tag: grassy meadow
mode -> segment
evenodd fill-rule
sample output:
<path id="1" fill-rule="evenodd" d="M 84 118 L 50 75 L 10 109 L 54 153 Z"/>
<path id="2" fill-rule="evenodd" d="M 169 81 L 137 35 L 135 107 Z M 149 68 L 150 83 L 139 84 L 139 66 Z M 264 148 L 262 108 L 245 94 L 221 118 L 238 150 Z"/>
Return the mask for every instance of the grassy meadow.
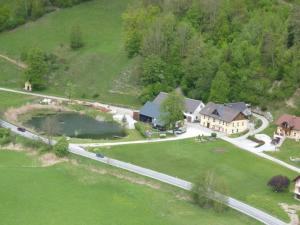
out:
<path id="1" fill-rule="evenodd" d="M 267 186 L 267 182 L 272 176 L 280 174 L 285 175 L 292 179 L 297 175 L 296 173 L 284 168 L 269 161 L 265 160 L 245 151 L 239 149 L 224 141 L 217 141 L 201 143 L 197 143 L 192 139 L 169 142 L 117 146 L 109 148 L 97 148 L 92 150 L 101 152 L 108 156 L 168 174 L 194 182 L 202 171 L 211 170 L 226 180 L 230 191 L 230 195 L 249 204 L 262 209 L 284 220 L 288 220 L 287 214 L 281 209 L 278 203 L 284 202 L 290 204 L 295 204 L 298 202 L 293 199 L 293 194 L 289 192 L 287 193 L 273 193 Z"/>
<path id="2" fill-rule="evenodd" d="M 184 225 L 188 224 L 192 225 L 205 224 L 218 225 L 259 224 L 259 223 L 233 210 L 229 210 L 221 215 L 209 209 L 202 209 L 185 200 L 178 198 L 176 194 L 185 195 L 181 191 L 154 181 L 148 181 L 133 174 L 123 172 L 104 165 L 80 158 L 71 158 L 78 163 L 66 162 L 47 167 L 42 167 L 37 157 L 20 152 L 0 150 L 0 196 L 1 200 L 0 211 L 1 223 L 8 225 L 26 224 L 35 225 L 52 225 L 56 224 L 73 225 L 87 224 L 92 225 L 154 225 Z M 134 183 L 134 181 L 144 180 L 144 183 L 152 183 L 157 189 L 144 185 Z"/>
<path id="3" fill-rule="evenodd" d="M 56 11 L 48 14 L 37 20 L 26 24 L 8 32 L 4 32 L 0 34 L 0 54 L 4 54 L 16 59 L 20 58 L 21 53 L 30 48 L 37 47 L 42 49 L 47 52 L 55 53 L 66 66 L 53 74 L 49 80 L 49 87 L 43 92 L 58 95 L 65 95 L 65 85 L 67 81 L 71 81 L 76 87 L 76 92 L 75 97 L 80 98 L 86 98 L 100 100 L 117 104 L 123 104 L 135 106 L 139 104 L 136 97 L 138 91 L 137 86 L 133 77 L 135 73 L 130 69 L 135 62 L 128 59 L 123 47 L 122 14 L 128 5 L 132 0 L 121 1 L 115 0 L 94 0 L 70 8 L 62 9 Z M 1 80 L 0 85 L 9 87 L 20 88 L 20 83 L 22 83 L 21 72 L 16 73 L 15 68 L 10 68 L 7 62 L 0 61 L 0 67 L 5 69 L 0 75 Z M 82 32 L 85 47 L 76 51 L 71 50 L 69 46 L 70 33 L 73 25 L 79 25 Z"/>
<path id="4" fill-rule="evenodd" d="M 1 92 L 0 90 L 0 115 L 5 112 L 8 108 L 13 107 L 18 107 L 23 105 L 29 102 L 34 100 L 37 97 L 23 95 L 21 94 L 10 93 L 6 92 Z"/>
<path id="5" fill-rule="evenodd" d="M 280 148 L 280 150 L 275 152 L 265 152 L 268 154 L 285 162 L 300 168 L 300 163 L 298 162 L 294 162 L 290 161 L 290 157 L 295 158 L 300 158 L 300 151 L 299 153 L 300 147 L 300 143 L 295 141 L 295 140 L 290 139 L 286 139 Z"/>

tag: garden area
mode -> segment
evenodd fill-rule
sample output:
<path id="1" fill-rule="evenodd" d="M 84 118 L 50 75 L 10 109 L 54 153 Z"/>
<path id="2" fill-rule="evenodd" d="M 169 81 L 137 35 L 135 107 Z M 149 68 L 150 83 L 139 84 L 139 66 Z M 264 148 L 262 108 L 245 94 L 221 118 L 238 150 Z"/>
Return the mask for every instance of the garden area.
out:
<path id="1" fill-rule="evenodd" d="M 197 181 L 197 178 L 201 172 L 210 170 L 226 181 L 229 189 L 229 195 L 272 214 L 283 220 L 288 221 L 288 216 L 279 205 L 279 203 L 296 204 L 297 202 L 293 197 L 293 192 L 274 193 L 267 185 L 268 181 L 275 175 L 282 175 L 287 176 L 290 180 L 296 177 L 297 173 L 275 164 L 267 160 L 258 157 L 250 153 L 243 151 L 228 143 L 220 140 L 200 142 L 190 139 L 170 142 L 118 146 L 102 148 L 94 148 L 93 151 L 102 153 L 107 156 L 155 170 L 193 182 Z"/>

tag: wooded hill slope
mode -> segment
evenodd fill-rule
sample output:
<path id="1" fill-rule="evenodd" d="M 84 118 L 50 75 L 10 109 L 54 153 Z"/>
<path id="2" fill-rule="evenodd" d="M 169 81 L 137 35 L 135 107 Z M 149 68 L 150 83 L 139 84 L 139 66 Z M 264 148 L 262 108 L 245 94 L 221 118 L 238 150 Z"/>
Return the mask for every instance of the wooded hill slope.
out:
<path id="1" fill-rule="evenodd" d="M 168 91 L 179 86 L 187 96 L 206 101 L 211 100 L 220 102 L 233 101 L 245 101 L 255 104 L 263 105 L 267 102 L 283 100 L 291 96 L 299 86 L 300 76 L 300 11 L 299 2 L 291 1 L 263 0 L 145 0 L 129 7 L 124 15 L 126 40 L 126 49 L 129 57 L 142 57 L 140 65 L 141 70 L 140 81 L 144 88 L 140 98 L 143 102 L 152 98 L 161 90 Z"/>

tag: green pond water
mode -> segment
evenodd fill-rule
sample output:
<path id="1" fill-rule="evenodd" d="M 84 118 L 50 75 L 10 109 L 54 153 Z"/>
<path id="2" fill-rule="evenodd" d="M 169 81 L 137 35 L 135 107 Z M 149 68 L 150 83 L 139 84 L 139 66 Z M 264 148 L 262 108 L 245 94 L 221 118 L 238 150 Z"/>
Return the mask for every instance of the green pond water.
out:
<path id="1" fill-rule="evenodd" d="M 82 138 L 97 139 L 107 139 L 126 136 L 125 130 L 116 122 L 100 121 L 88 116 L 73 112 L 62 112 L 60 113 L 34 116 L 25 123 L 31 127 L 32 127 L 41 132 L 45 132 L 50 129 L 55 130 L 56 135 L 64 135 L 70 137 Z M 55 123 L 54 125 L 46 125 L 44 124 Z"/>

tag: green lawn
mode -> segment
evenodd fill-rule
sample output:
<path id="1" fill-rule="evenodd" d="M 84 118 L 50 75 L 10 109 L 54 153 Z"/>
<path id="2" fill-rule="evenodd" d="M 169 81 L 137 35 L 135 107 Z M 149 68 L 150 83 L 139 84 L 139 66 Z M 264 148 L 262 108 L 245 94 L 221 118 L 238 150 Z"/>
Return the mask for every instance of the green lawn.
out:
<path id="1" fill-rule="evenodd" d="M 38 47 L 48 52 L 52 52 L 58 55 L 60 59 L 63 59 L 70 68 L 66 71 L 62 69 L 50 78 L 50 83 L 49 88 L 43 92 L 58 95 L 64 95 L 66 81 L 71 80 L 76 86 L 76 98 L 87 98 L 91 99 L 95 94 L 100 95 L 95 99 L 118 104 L 125 104 L 135 106 L 139 104 L 136 97 L 137 93 L 137 86 L 132 77 L 134 73 L 130 68 L 134 61 L 128 59 L 124 49 L 123 42 L 122 21 L 121 17 L 128 4 L 134 0 L 127 0 L 123 1 L 115 0 L 94 0 L 69 8 L 61 9 L 46 15 L 34 22 L 30 22 L 12 31 L 0 33 L 0 54 L 6 54 L 11 57 L 18 59 L 22 51 L 29 48 Z M 70 50 L 69 45 L 69 39 L 72 26 L 78 24 L 81 28 L 85 45 L 83 48 L 77 51 Z M 15 76 L 15 72 L 11 69 L 5 69 L 7 70 L 0 74 L 1 85 L 18 88 L 21 80 L 20 74 Z M 7 81 L 6 77 L 11 77 L 12 80 Z"/>
<path id="2" fill-rule="evenodd" d="M 0 91 L 0 115 L 8 109 L 8 108 L 13 107 L 17 107 L 27 103 L 28 102 L 32 101 L 37 98 L 31 96 L 27 96 L 25 95 L 12 93 L 4 92 Z"/>
<path id="3" fill-rule="evenodd" d="M 0 196 L 1 200 L 0 209 L 1 224 L 12 225 L 19 224 L 42 225 L 54 225 L 58 224 L 71 225 L 81 225 L 85 224 L 92 225 L 154 225 L 195 225 L 204 224 L 217 225 L 260 224 L 253 220 L 232 210 L 219 215 L 208 209 L 202 209 L 188 202 L 175 197 L 180 191 L 171 187 L 162 185 L 158 190 L 143 185 L 139 185 L 111 175 L 93 172 L 88 168 L 93 168 L 101 171 L 113 169 L 114 173 L 122 174 L 122 172 L 107 166 L 91 163 L 87 160 L 78 159 L 79 164 L 64 163 L 49 167 L 40 167 L 38 161 L 34 159 L 35 156 L 28 156 L 24 153 L 0 150 Z M 144 179 L 128 173 L 123 175 L 132 179 Z"/>
<path id="4" fill-rule="evenodd" d="M 109 156 L 128 162 L 159 171 L 188 180 L 193 182 L 201 172 L 208 170 L 212 170 L 227 181 L 232 196 L 264 210 L 285 220 L 289 218 L 277 204 L 283 202 L 295 204 L 298 202 L 293 199 L 292 193 L 274 193 L 268 188 L 266 184 L 271 177 L 275 175 L 282 174 L 288 176 L 291 180 L 298 174 L 275 164 L 267 160 L 262 159 L 252 154 L 239 149 L 224 141 L 217 141 L 202 143 L 197 143 L 193 140 L 179 140 L 181 141 L 144 144 L 117 146 L 110 148 L 101 148 L 97 150 Z"/>
<path id="5" fill-rule="evenodd" d="M 0 86 L 6 86 L 4 87 L 14 88 L 16 87 L 21 88 L 23 84 L 21 79 L 23 71 L 15 65 L 7 62 L 7 61 L 1 58 L 0 59 Z"/>
<path id="6" fill-rule="evenodd" d="M 286 139 L 283 144 L 280 148 L 280 150 L 276 152 L 265 152 L 268 154 L 281 160 L 293 165 L 297 167 L 300 167 L 300 163 L 290 161 L 290 157 L 296 158 L 300 158 L 300 142 L 296 142 L 295 140 L 290 139 Z"/>
<path id="7" fill-rule="evenodd" d="M 85 139 L 75 138 L 71 138 L 69 142 L 72 143 L 92 143 L 103 143 L 108 142 L 133 141 L 141 140 L 145 139 L 137 130 L 133 129 L 134 130 L 127 130 L 127 136 L 122 138 L 110 139 L 97 139 L 99 140 L 91 139 Z"/>

